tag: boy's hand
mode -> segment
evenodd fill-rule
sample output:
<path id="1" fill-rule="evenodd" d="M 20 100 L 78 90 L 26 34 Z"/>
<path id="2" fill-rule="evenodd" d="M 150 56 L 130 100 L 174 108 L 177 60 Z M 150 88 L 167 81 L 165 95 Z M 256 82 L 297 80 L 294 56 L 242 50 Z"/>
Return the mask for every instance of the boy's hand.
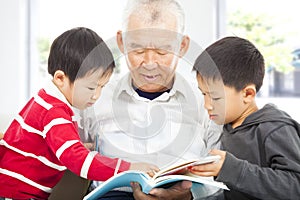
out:
<path id="1" fill-rule="evenodd" d="M 216 150 L 218 149 L 214 149 L 209 153 L 212 155 L 220 155 L 220 160 L 216 162 L 205 164 L 197 165 L 190 168 L 189 167 L 190 172 L 191 172 L 197 175 L 202 176 L 218 176 L 219 173 L 221 169 L 225 159 L 226 153 L 226 151 Z"/>
<path id="2" fill-rule="evenodd" d="M 95 147 L 94 143 L 83 143 L 85 147 L 91 151 L 93 151 Z"/>
<path id="3" fill-rule="evenodd" d="M 160 169 L 156 166 L 151 164 L 145 163 L 139 162 L 141 163 L 131 163 L 129 170 L 137 170 L 146 172 L 150 177 L 154 176 L 155 172 L 158 172 L 159 170 Z"/>

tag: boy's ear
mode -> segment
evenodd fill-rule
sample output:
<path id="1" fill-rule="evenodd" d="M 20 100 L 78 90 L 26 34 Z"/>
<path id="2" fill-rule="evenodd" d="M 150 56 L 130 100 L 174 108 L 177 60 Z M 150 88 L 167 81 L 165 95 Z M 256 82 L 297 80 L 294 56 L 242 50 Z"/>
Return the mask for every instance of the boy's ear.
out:
<path id="1" fill-rule="evenodd" d="M 179 57 L 182 58 L 186 53 L 189 47 L 190 42 L 190 38 L 189 37 L 185 35 L 186 36 L 183 36 L 180 46 Z"/>
<path id="2" fill-rule="evenodd" d="M 117 39 L 116 37 L 117 41 L 117 44 L 120 51 L 124 54 L 124 45 L 122 35 L 122 31 L 118 31 L 117 34 Z"/>
<path id="3" fill-rule="evenodd" d="M 256 88 L 254 84 L 252 84 L 247 86 L 243 89 L 243 93 L 244 101 L 245 103 L 249 103 L 253 101 L 255 99 L 256 93 Z"/>
<path id="4" fill-rule="evenodd" d="M 55 85 L 59 88 L 63 88 L 66 83 L 67 79 L 68 79 L 63 71 L 59 70 L 57 70 L 54 75 L 53 77 L 53 81 Z"/>

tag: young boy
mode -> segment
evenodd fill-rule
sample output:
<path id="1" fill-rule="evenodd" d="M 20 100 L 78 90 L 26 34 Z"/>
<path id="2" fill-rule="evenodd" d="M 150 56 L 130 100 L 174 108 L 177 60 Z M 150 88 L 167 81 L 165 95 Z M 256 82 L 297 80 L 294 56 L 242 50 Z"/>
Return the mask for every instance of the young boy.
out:
<path id="1" fill-rule="evenodd" d="M 11 124 L 0 143 L 0 198 L 27 199 L 47 199 L 53 188 L 58 182 L 67 168 L 84 178 L 102 181 L 107 179 L 115 173 L 130 169 L 138 169 L 146 171 L 157 170 L 157 167 L 143 163 L 132 164 L 118 159 L 111 159 L 100 155 L 96 152 L 91 152 L 84 147 L 79 138 L 77 125 L 74 119 L 74 114 L 71 108 L 84 109 L 93 105 L 100 95 L 101 89 L 108 81 L 115 66 L 112 55 L 105 43 L 96 33 L 89 29 L 85 28 L 75 28 L 65 32 L 56 39 L 52 44 L 48 61 L 48 72 L 52 75 L 52 79 L 47 86 L 40 90 L 37 95 L 32 98 L 28 102 Z"/>
<path id="2" fill-rule="evenodd" d="M 207 48 L 197 59 L 193 68 L 197 73 L 197 79 L 199 88 L 204 96 L 205 102 L 205 107 L 211 119 L 218 124 L 224 124 L 223 134 L 221 140 L 221 144 L 224 151 L 218 150 L 212 150 L 211 154 L 221 156 L 221 160 L 217 163 L 195 166 L 190 169 L 193 173 L 203 176 L 215 176 L 217 181 L 223 181 L 231 190 L 223 192 L 226 199 L 299 199 L 300 195 L 300 149 L 299 124 L 288 116 L 285 112 L 279 110 L 272 105 L 266 105 L 259 110 L 255 102 L 255 97 L 261 86 L 263 81 L 265 67 L 263 57 L 253 44 L 247 40 L 236 37 L 226 37 L 216 42 Z"/>

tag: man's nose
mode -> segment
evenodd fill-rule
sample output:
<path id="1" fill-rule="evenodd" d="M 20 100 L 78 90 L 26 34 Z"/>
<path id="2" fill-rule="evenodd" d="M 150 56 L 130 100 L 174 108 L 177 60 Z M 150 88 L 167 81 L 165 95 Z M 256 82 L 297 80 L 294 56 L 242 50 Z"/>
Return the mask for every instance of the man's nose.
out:
<path id="1" fill-rule="evenodd" d="M 146 49 L 144 55 L 144 63 L 147 65 L 151 66 L 155 64 L 156 62 L 157 64 L 157 57 L 156 53 L 157 54 L 154 49 Z"/>

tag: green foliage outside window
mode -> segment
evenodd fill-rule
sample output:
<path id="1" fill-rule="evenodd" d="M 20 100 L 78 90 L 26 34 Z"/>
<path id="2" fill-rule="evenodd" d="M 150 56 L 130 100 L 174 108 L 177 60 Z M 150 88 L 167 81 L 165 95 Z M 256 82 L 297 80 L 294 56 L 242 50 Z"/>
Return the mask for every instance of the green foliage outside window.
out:
<path id="1" fill-rule="evenodd" d="M 274 23 L 275 19 L 269 16 L 262 14 L 247 13 L 245 12 L 237 11 L 229 15 L 228 24 L 228 30 L 229 34 L 234 35 L 245 38 L 249 40 L 254 43 L 264 56 L 267 70 L 275 69 L 277 71 L 287 73 L 294 69 L 291 63 L 293 57 L 291 53 L 292 49 L 285 44 L 285 38 L 289 37 L 288 33 L 283 34 L 276 31 Z"/>

